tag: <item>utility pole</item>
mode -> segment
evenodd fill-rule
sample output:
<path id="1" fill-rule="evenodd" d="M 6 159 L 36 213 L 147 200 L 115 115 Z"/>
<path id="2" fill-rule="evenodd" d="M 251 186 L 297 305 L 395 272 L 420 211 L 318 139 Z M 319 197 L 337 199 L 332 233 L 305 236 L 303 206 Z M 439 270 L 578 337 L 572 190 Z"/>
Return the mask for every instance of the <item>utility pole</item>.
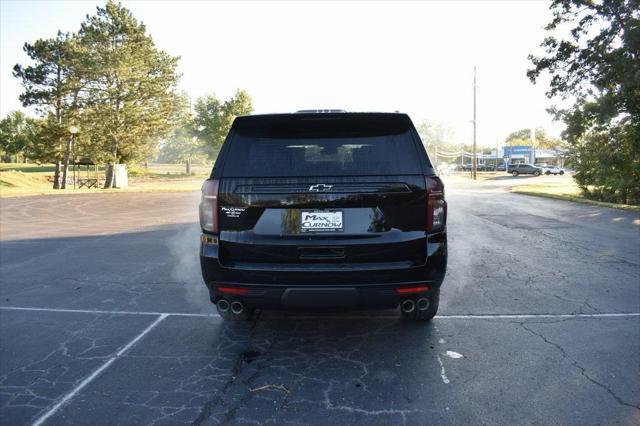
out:
<path id="1" fill-rule="evenodd" d="M 476 75 L 477 73 L 476 66 L 474 66 L 473 89 L 473 147 L 472 170 L 472 179 L 476 180 L 477 178 L 477 131 L 476 108 L 476 91 L 477 87 L 476 80 Z"/>
<path id="2" fill-rule="evenodd" d="M 495 164 L 494 171 L 497 172 L 498 165 L 499 151 L 499 138 L 500 137 L 496 136 L 496 149 L 495 160 Z"/>
<path id="3" fill-rule="evenodd" d="M 536 155 L 536 140 L 535 129 L 536 128 L 532 127 L 530 132 L 532 143 L 532 157 L 531 164 L 535 165 L 536 159 L 535 161 Z"/>

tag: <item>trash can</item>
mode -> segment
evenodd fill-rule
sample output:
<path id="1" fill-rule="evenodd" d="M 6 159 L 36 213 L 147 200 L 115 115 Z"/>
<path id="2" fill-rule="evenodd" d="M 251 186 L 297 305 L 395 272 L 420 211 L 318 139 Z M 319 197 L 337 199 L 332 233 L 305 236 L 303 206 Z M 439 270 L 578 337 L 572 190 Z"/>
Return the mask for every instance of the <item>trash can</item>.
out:
<path id="1" fill-rule="evenodd" d="M 128 187 L 128 175 L 127 171 L 126 164 L 115 164 L 113 169 L 114 177 L 114 187 L 119 188 L 124 188 Z"/>

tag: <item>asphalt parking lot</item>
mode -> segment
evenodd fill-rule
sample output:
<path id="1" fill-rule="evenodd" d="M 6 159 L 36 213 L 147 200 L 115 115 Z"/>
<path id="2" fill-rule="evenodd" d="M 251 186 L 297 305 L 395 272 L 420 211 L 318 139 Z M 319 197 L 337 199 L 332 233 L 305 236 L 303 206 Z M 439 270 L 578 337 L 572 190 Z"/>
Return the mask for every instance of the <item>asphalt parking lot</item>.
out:
<path id="1" fill-rule="evenodd" d="M 0 205 L 0 423 L 7 425 L 32 424 L 68 425 L 211 424 L 350 424 L 627 425 L 640 424 L 640 217 L 635 213 L 506 193 L 499 184 L 448 184 L 450 259 L 438 316 L 427 326 L 401 322 L 396 312 L 279 313 L 266 311 L 250 324 L 227 324 L 214 314 L 201 281 L 198 258 L 197 193 L 102 194 L 53 196 L 3 199 Z"/>

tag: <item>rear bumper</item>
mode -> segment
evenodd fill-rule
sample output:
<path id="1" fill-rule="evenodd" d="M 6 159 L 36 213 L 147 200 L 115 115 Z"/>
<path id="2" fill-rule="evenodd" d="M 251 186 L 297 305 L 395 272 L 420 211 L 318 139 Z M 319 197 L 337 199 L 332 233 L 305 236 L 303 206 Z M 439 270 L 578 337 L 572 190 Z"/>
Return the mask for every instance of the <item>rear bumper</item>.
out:
<path id="1" fill-rule="evenodd" d="M 404 265 L 400 262 L 390 262 L 386 264 L 312 264 L 306 265 L 244 264 L 233 267 L 221 265 L 218 256 L 218 247 L 216 237 L 205 236 L 201 240 L 200 260 L 203 278 L 210 295 L 210 300 L 214 303 L 222 297 L 230 299 L 240 299 L 250 308 L 280 309 L 285 308 L 357 308 L 370 309 L 395 307 L 406 298 L 427 295 L 441 286 L 446 272 L 447 258 L 446 231 L 429 235 L 426 249 L 428 256 L 425 265 L 415 266 Z M 400 295 L 395 291 L 398 287 L 428 286 L 430 290 L 419 295 Z M 244 288 L 247 294 L 231 295 L 219 292 L 219 287 L 227 286 Z"/>

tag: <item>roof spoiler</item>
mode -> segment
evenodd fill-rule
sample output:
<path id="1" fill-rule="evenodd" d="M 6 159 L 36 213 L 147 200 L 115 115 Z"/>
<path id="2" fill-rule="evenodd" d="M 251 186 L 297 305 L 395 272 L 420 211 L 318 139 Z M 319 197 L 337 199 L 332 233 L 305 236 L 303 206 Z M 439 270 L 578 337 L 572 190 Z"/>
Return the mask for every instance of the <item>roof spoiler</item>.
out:
<path id="1" fill-rule="evenodd" d="M 345 113 L 348 111 L 341 109 L 311 109 L 309 110 L 299 110 L 295 112 L 297 113 Z"/>

